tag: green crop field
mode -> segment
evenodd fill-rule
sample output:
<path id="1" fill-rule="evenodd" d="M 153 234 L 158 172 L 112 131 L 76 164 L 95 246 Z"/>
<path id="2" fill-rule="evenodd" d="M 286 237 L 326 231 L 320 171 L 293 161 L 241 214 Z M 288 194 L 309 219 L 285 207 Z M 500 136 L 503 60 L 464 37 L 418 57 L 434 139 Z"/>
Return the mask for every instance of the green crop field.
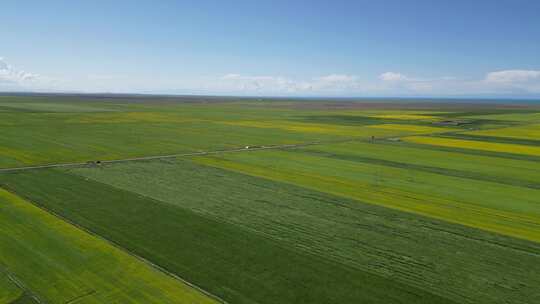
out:
<path id="1" fill-rule="evenodd" d="M 0 236 L 2 253 L 0 260 L 4 274 L 9 274 L 24 283 L 25 292 L 35 293 L 40 301 L 56 303 L 70 303 L 76 301 L 87 303 L 107 303 L 122 302 L 127 303 L 135 301 L 161 302 L 184 301 L 192 303 L 215 303 L 211 299 L 184 283 L 168 276 L 102 240 L 91 235 L 47 213 L 17 196 L 4 190 L 0 190 L 0 228 L 2 232 Z"/>
<path id="2" fill-rule="evenodd" d="M 213 97 L 21 95 L 0 96 L 0 304 L 41 303 L 81 304 L 92 303 L 225 303 L 236 304 L 307 303 L 481 303 L 540 303 L 540 140 L 538 132 L 539 105 L 448 104 L 408 102 L 262 99 Z"/>
<path id="3" fill-rule="evenodd" d="M 15 282 L 11 280 L 7 273 L 3 272 L 0 275 L 0 304 L 9 304 L 19 299 L 23 296 L 23 291 L 17 286 Z"/>

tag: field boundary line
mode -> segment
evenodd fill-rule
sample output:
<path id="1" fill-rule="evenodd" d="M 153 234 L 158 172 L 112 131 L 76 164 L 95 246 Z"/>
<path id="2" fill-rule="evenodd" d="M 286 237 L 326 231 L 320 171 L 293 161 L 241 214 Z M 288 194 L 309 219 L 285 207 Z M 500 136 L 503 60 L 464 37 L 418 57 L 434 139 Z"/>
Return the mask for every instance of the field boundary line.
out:
<path id="1" fill-rule="evenodd" d="M 27 295 L 33 299 L 34 299 L 36 303 L 41 304 L 47 303 L 48 302 L 42 300 L 38 295 L 31 290 L 13 273 L 5 266 L 0 265 L 0 272 L 5 274 L 10 282 L 11 282 L 24 293 L 20 296 Z"/>
<path id="2" fill-rule="evenodd" d="M 377 137 L 373 141 L 369 138 L 363 137 L 351 137 L 343 139 L 322 141 L 314 141 L 292 144 L 270 145 L 258 145 L 250 147 L 225 149 L 219 150 L 192 152 L 180 153 L 161 155 L 134 157 L 121 159 L 107 160 L 99 160 L 100 164 L 110 164 L 127 162 L 165 159 L 212 155 L 227 153 L 254 152 L 255 151 L 289 149 L 320 145 L 354 142 L 356 141 L 361 142 L 375 142 L 383 140 L 394 139 L 411 136 L 429 136 L 438 135 L 455 132 L 457 130 L 449 130 L 449 131 L 424 134 L 412 134 L 396 136 Z M 54 168 L 65 168 L 87 166 L 97 165 L 96 160 L 88 160 L 90 161 L 78 162 L 62 163 L 6 168 L 0 168 L 0 173 L 5 173 L 30 170 Z"/>
<path id="3" fill-rule="evenodd" d="M 225 153 L 254 152 L 264 150 L 269 150 L 288 149 L 308 146 L 338 143 L 343 143 L 355 141 L 360 141 L 365 139 L 353 138 L 348 139 L 329 141 L 318 141 L 292 144 L 261 146 L 229 149 L 206 151 L 182 153 L 162 155 L 135 157 L 122 159 L 108 160 L 100 160 L 100 164 L 110 164 L 126 162 L 165 159 L 184 157 L 200 156 L 213 155 Z M 0 173 L 4 173 L 39 169 L 58 168 L 64 168 L 96 165 L 95 161 L 90 162 L 81 162 L 61 163 L 19 167 L 5 168 L 0 168 Z M 386 138 L 377 138 L 381 140 Z"/>
<path id="4" fill-rule="evenodd" d="M 221 303 L 228 304 L 228 302 L 218 296 L 213 294 L 194 284 L 169 271 L 162 267 L 150 261 L 123 247 L 115 242 L 104 237 L 82 226 L 34 201 L 23 195 L 21 195 L 4 184 L 0 184 L 0 188 L 4 189 L 12 194 L 22 198 L 27 202 L 43 211 L 76 228 L 98 239 L 103 241 L 121 251 L 136 259 L 146 265 L 178 281 L 215 300 Z"/>

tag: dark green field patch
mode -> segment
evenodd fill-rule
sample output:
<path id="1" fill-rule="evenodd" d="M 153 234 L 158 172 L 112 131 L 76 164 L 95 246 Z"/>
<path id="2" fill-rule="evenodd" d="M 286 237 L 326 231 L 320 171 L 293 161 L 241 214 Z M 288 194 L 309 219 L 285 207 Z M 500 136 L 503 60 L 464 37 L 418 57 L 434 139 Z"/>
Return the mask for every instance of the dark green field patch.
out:
<path id="1" fill-rule="evenodd" d="M 78 174 L 148 197 L 202 214 L 221 222 L 225 221 L 267 237 L 287 247 L 337 262 L 362 272 L 367 271 L 465 303 L 501 303 L 527 298 L 533 293 L 530 288 L 540 281 L 534 270 L 523 266 L 535 264 L 539 257 L 535 252 L 540 252 L 539 245 L 440 221 L 383 208 L 290 185 L 200 165 L 187 161 L 133 163 L 96 168 L 73 170 Z M 495 288 L 501 284 L 512 286 L 507 289 Z"/>
<path id="2" fill-rule="evenodd" d="M 448 300 L 377 275 L 351 268 L 324 258 L 298 251 L 224 221 L 219 221 L 183 208 L 164 203 L 76 176 L 53 170 L 43 170 L 30 173 L 6 174 L 0 176 L 0 182 L 3 186 L 15 191 L 48 209 L 179 275 L 183 278 L 233 303 L 435 303 L 454 303 Z"/>
<path id="3" fill-rule="evenodd" d="M 14 301 L 6 304 L 39 304 L 32 296 L 27 293 L 25 293 L 22 295 Z"/>

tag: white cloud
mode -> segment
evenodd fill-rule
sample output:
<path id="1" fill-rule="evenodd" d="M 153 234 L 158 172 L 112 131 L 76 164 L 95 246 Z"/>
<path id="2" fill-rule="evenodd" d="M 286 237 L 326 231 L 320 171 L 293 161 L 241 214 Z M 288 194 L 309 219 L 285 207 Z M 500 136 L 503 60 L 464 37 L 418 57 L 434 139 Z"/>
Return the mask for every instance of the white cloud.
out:
<path id="1" fill-rule="evenodd" d="M 221 76 L 201 77 L 194 75 L 180 79 L 175 79 L 168 77 L 145 77 L 141 75 L 122 75 L 108 74 L 81 76 L 83 77 L 55 78 L 45 77 L 14 68 L 0 57 L 0 90 L 49 91 L 112 92 L 178 93 L 183 94 L 197 93 L 202 94 L 258 95 L 277 95 L 362 96 L 445 96 L 468 95 L 497 95 L 538 96 L 540 92 L 540 70 L 506 70 L 489 72 L 474 79 L 467 79 L 449 76 L 428 78 L 395 71 L 390 71 L 375 75 L 370 79 L 363 79 L 356 75 L 337 73 L 302 79 L 270 75 L 251 75 L 232 73 Z"/>
<path id="2" fill-rule="evenodd" d="M 0 71 L 10 70 L 8 69 L 10 69 L 8 64 L 6 63 L 2 57 L 0 57 Z"/>
<path id="3" fill-rule="evenodd" d="M 218 82 L 219 86 L 207 85 L 206 90 L 232 93 L 255 94 L 332 95 L 350 95 L 357 96 L 366 95 L 441 96 L 496 94 L 533 94 L 540 93 L 540 71 L 509 70 L 486 73 L 483 79 L 461 79 L 457 77 L 447 76 L 431 78 L 412 76 L 398 72 L 389 71 L 381 74 L 375 79 L 365 81 L 354 75 L 340 74 L 331 74 L 304 80 L 299 80 L 276 76 L 248 76 L 235 73 L 222 76 Z"/>
<path id="4" fill-rule="evenodd" d="M 356 76 L 343 74 L 332 74 L 307 80 L 299 80 L 278 76 L 249 76 L 233 73 L 221 77 L 217 87 L 221 90 L 233 92 L 238 91 L 245 93 L 250 93 L 297 94 L 326 93 L 345 93 L 359 87 L 359 82 Z M 207 89 L 212 89 L 212 86 L 208 86 Z"/>
<path id="5" fill-rule="evenodd" d="M 238 74 L 234 74 L 232 73 L 230 74 L 229 74 L 222 76 L 222 79 L 226 80 L 230 80 L 241 79 L 242 77 L 242 76 Z"/>
<path id="6" fill-rule="evenodd" d="M 5 88 L 10 89 L 15 89 L 24 88 L 29 85 L 30 85 L 39 78 L 39 75 L 31 73 L 16 69 L 9 65 L 4 59 L 0 57 L 0 85 Z"/>
<path id="7" fill-rule="evenodd" d="M 386 73 L 382 73 L 379 77 L 380 80 L 385 81 L 392 81 L 394 82 L 399 81 L 406 81 L 410 79 L 406 76 L 402 74 L 393 72 L 384 72 Z"/>
<path id="8" fill-rule="evenodd" d="M 533 81 L 540 81 L 540 71 L 530 70 L 502 70 L 504 71 L 499 71 L 488 73 L 485 78 L 486 82 L 497 83 L 521 83 Z"/>
<path id="9" fill-rule="evenodd" d="M 440 79 L 428 79 L 414 78 L 401 73 L 395 72 L 386 72 L 379 75 L 378 79 L 381 81 L 380 86 L 383 91 L 391 92 L 394 94 L 413 94 L 428 94 L 433 91 L 436 84 L 442 80 Z"/>
<path id="10" fill-rule="evenodd" d="M 515 92 L 520 93 L 540 93 L 540 70 L 503 70 L 494 72 L 487 73 L 483 82 L 487 87 L 510 94 Z"/>
<path id="11" fill-rule="evenodd" d="M 294 81 L 278 76 L 251 76 L 236 74 L 227 74 L 222 76 L 217 85 L 220 89 L 225 90 L 234 91 L 238 90 L 246 92 L 286 92 L 295 91 L 297 85 Z"/>
<path id="12" fill-rule="evenodd" d="M 348 83 L 353 82 L 358 78 L 356 77 L 351 75 L 339 74 L 332 74 L 330 75 L 324 76 L 319 78 L 318 77 L 319 81 L 333 83 Z"/>

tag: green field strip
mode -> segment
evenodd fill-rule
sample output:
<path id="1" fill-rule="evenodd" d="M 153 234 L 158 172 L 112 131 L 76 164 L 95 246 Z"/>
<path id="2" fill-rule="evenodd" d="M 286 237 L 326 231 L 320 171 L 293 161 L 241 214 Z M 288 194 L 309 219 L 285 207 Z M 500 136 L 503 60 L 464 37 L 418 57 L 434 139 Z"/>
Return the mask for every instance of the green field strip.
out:
<path id="1" fill-rule="evenodd" d="M 476 113 L 470 113 L 467 115 L 463 115 L 464 118 L 477 119 L 485 119 L 502 121 L 515 122 L 540 122 L 540 114 L 537 110 L 519 111 L 505 110 L 503 111 L 498 111 L 488 112 L 480 114 Z"/>
<path id="2" fill-rule="evenodd" d="M 333 117 L 320 110 L 276 107 L 274 102 L 254 103 L 230 100 L 226 103 L 206 104 L 198 103 L 164 102 L 145 100 L 139 103 L 121 99 L 57 98 L 5 97 L 0 100 L 0 106 L 16 106 L 21 108 L 40 110 L 45 112 L 1 112 L 0 117 L 2 147 L 0 151 L 0 167 L 5 168 L 23 165 L 37 165 L 94 160 L 104 160 L 224 149 L 249 145 L 277 145 L 355 137 L 390 137 L 451 131 L 450 127 L 437 127 L 418 120 L 360 118 L 369 120 L 358 125 L 352 126 L 343 123 L 349 111 L 338 112 L 340 117 Z M 375 127 L 375 121 L 380 125 L 396 125 L 406 129 L 383 129 Z M 380 115 L 398 115 L 404 111 L 374 111 Z M 321 123 L 309 122 L 309 117 L 317 119 L 326 116 Z M 425 128 L 416 130 L 406 130 L 411 127 Z M 288 106 L 297 105 L 293 102 L 286 102 Z"/>
<path id="3" fill-rule="evenodd" d="M 154 200 L 81 177 L 52 170 L 2 175 L 1 182 L 57 213 L 147 259 L 221 297 L 231 303 L 356 303 L 364 301 L 370 303 L 456 303 L 422 290 L 370 272 L 352 268 L 327 257 L 294 248 L 289 244 L 272 239 L 265 235 L 227 221 L 219 220 L 206 214 Z"/>
<path id="4" fill-rule="evenodd" d="M 7 106 L 3 106 L 0 102 L 0 112 L 33 112 L 33 111 L 25 109 L 20 108 L 16 108 Z"/>
<path id="5" fill-rule="evenodd" d="M 24 292 L 11 280 L 7 273 L 6 273 L 0 269 L 0 304 L 10 304 L 19 298 L 22 297 Z"/>
<path id="6" fill-rule="evenodd" d="M 540 241 L 539 191 L 534 189 L 518 187 L 441 175 L 376 165 L 284 152 L 273 151 L 247 155 L 225 155 L 221 157 L 195 158 L 197 162 L 243 173 L 289 183 L 337 195 L 401 210 L 425 215 L 478 228 L 535 241 Z"/>
<path id="7" fill-rule="evenodd" d="M 526 282 L 539 281 L 540 277 L 524 269 L 524 260 L 534 261 L 539 258 L 539 244 L 519 240 L 409 214 L 294 186 L 224 170 L 195 164 L 189 161 L 167 162 L 128 163 L 100 168 L 70 170 L 88 178 L 99 181 L 208 216 L 237 225 L 266 236 L 294 248 L 338 262 L 353 268 L 389 276 L 404 283 L 465 303 L 504 303 L 503 299 L 509 300 L 525 299 L 534 292 Z M 504 282 L 508 282 L 509 289 L 497 289 Z"/>
<path id="8" fill-rule="evenodd" d="M 540 180 L 536 180 L 531 182 L 510 179 L 503 177 L 482 174 L 466 171 L 421 165 L 411 164 L 412 163 L 399 162 L 378 158 L 373 158 L 347 154 L 330 153 L 321 151 L 311 150 L 290 150 L 294 151 L 316 155 L 331 158 L 349 161 L 367 163 L 385 166 L 432 173 L 448 176 L 498 183 L 514 186 L 524 187 L 536 189 L 540 189 Z"/>
<path id="9" fill-rule="evenodd" d="M 4 124 L 0 138 L 3 144 L 0 150 L 0 163 L 4 168 L 17 166 L 21 164 L 30 165 L 93 160 L 105 160 L 156 155 L 237 148 L 249 145 L 270 145 L 300 143 L 317 140 L 335 140 L 335 135 L 295 133 L 282 130 L 262 129 L 228 125 L 202 121 L 198 122 L 138 122 L 137 118 L 146 119 L 144 113 L 138 114 L 133 122 L 96 122 L 88 123 L 66 122 L 67 119 L 77 120 L 77 115 L 71 114 L 53 115 L 44 114 L 26 118 L 18 114 L 9 120 L 20 119 L 26 123 L 0 122 Z M 95 118 L 105 114 L 93 114 Z M 34 123 L 32 119 L 40 120 Z"/>
<path id="10" fill-rule="evenodd" d="M 530 117 L 534 117 L 540 115 L 539 111 L 533 107 L 530 109 L 510 109 L 506 108 L 496 109 L 488 109 L 466 110 L 459 110 L 448 113 L 445 112 L 437 114 L 437 113 L 431 115 L 440 116 L 452 118 L 463 118 L 480 119 L 503 120 L 508 120 L 513 121 L 507 118 L 522 118 L 515 121 L 521 121 Z"/>
<path id="11" fill-rule="evenodd" d="M 36 294 L 32 291 L 27 288 L 14 274 L 9 272 L 5 266 L 0 265 L 0 276 L 4 276 L 0 280 L 0 281 L 4 280 L 0 284 L 0 304 L 39 304 L 43 303 L 43 300 L 39 299 Z M 6 288 L 3 290 L 1 289 Z"/>
<path id="12" fill-rule="evenodd" d="M 372 116 L 368 116 L 368 114 L 363 115 L 351 115 L 346 113 L 341 114 L 311 115 L 300 116 L 291 118 L 292 120 L 310 123 L 334 125 L 353 126 L 362 126 L 382 124 L 407 124 L 423 126 L 434 126 L 430 120 L 415 120 L 393 119 Z M 421 117 L 423 115 L 417 115 Z M 427 117 L 423 119 L 429 119 Z"/>
<path id="13" fill-rule="evenodd" d="M 408 143 L 418 144 L 427 146 L 431 146 L 477 151 L 503 155 L 505 154 L 510 155 L 519 155 L 532 158 L 540 158 L 540 146 L 533 146 L 527 145 L 492 142 L 472 140 L 433 136 L 412 136 L 402 138 L 402 140 Z"/>
<path id="14" fill-rule="evenodd" d="M 401 121 L 395 120 L 384 119 L 366 116 L 352 115 L 346 115 L 334 114 L 332 115 L 308 115 L 295 117 L 294 119 L 302 122 L 333 125 L 352 126 L 362 126 L 379 124 L 384 123 L 397 123 Z"/>
<path id="15" fill-rule="evenodd" d="M 367 143 L 357 142 L 323 145 L 287 150 L 291 152 L 314 153 L 326 157 L 355 161 L 365 162 L 396 167 L 442 174 L 451 176 L 468 178 L 501 183 L 510 185 L 537 188 L 540 180 L 540 163 L 531 161 L 492 157 L 483 155 L 475 155 L 414 147 L 398 144 Z"/>
<path id="16" fill-rule="evenodd" d="M 110 109 L 94 105 L 89 104 L 87 105 L 83 104 L 61 103 L 53 103 L 31 102 L 17 102 L 11 103 L 1 102 L 0 107 L 6 109 L 16 112 L 23 112 L 46 113 L 73 113 L 96 112 L 104 112 L 115 111 Z"/>
<path id="17" fill-rule="evenodd" d="M 534 142 L 540 140 L 540 123 L 528 123 L 515 126 L 505 128 L 501 128 L 486 130 L 480 130 L 467 132 L 467 134 L 472 135 L 482 136 L 507 138 L 520 139 L 525 141 L 529 140 Z"/>
<path id="18" fill-rule="evenodd" d="M 440 137 L 470 140 L 490 142 L 499 143 L 504 143 L 521 145 L 540 146 L 540 138 L 537 140 L 525 139 L 508 137 L 500 136 L 492 136 L 480 135 L 465 133 L 454 133 L 452 134 L 441 134 L 437 136 Z"/>
<path id="19" fill-rule="evenodd" d="M 387 140 L 382 140 L 375 143 L 382 145 L 394 146 L 403 147 L 414 148 L 429 151 L 438 151 L 445 152 L 456 153 L 464 155 L 477 156 L 483 156 L 492 158 L 496 158 L 512 160 L 517 160 L 533 162 L 540 162 L 540 157 L 527 155 L 497 152 L 459 148 L 420 144 L 410 142 L 406 142 L 401 140 L 398 142 L 394 142 Z"/>
<path id="20" fill-rule="evenodd" d="M 104 241 L 81 230 L 44 211 L 14 194 L 0 188 L 0 262 L 44 303 L 67 303 L 86 295 L 79 303 L 215 303 L 214 300 L 185 284 L 153 268 L 147 264 Z M 13 303 L 27 303 L 33 297 L 23 296 Z"/>
<path id="21" fill-rule="evenodd" d="M 36 300 L 31 296 L 28 294 L 24 293 L 18 298 L 13 301 L 13 302 L 7 304 L 42 304 Z"/>

